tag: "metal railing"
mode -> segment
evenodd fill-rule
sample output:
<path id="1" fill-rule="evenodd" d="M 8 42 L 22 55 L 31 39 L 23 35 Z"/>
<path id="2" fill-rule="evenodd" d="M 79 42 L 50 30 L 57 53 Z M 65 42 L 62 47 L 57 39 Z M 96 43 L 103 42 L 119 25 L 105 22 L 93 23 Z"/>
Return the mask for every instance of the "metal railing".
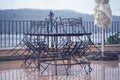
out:
<path id="1" fill-rule="evenodd" d="M 23 20 L 25 21 L 21 20 L 0 20 L 0 47 L 2 48 L 6 47 L 4 48 L 9 47 L 14 47 L 22 40 L 24 35 L 23 34 L 28 32 L 31 25 L 31 21 Z M 98 45 L 101 44 L 101 28 L 96 26 L 94 26 L 94 22 L 92 21 L 85 21 L 84 20 L 83 25 L 88 33 L 92 33 L 91 38 L 91 39 L 93 42 L 93 43 Z M 120 29 L 119 25 L 120 27 L 120 22 L 116 22 L 118 21 L 114 22 L 113 21 L 112 27 L 108 28 L 110 27 L 106 27 L 105 30 L 105 43 L 107 43 L 107 38 L 109 38 L 109 37 L 118 33 L 120 33 Z"/>
<path id="2" fill-rule="evenodd" d="M 28 30 L 30 27 L 30 21 L 14 21 L 4 20 L 0 20 L 0 47 L 15 47 L 23 38 L 23 34 L 26 32 L 28 32 Z"/>

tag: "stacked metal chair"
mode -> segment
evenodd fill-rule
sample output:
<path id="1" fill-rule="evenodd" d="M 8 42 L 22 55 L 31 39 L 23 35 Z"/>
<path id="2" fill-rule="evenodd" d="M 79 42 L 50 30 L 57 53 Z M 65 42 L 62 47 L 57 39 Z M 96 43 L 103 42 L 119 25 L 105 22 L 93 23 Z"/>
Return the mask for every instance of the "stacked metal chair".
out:
<path id="1" fill-rule="evenodd" d="M 27 72 L 32 73 L 32 72 L 36 73 L 40 75 L 45 75 L 45 73 L 49 71 L 50 72 L 52 71 L 52 73 L 48 75 L 59 75 L 60 70 L 58 69 L 61 68 L 65 68 L 63 69 L 64 74 L 69 75 L 71 75 L 70 71 L 72 66 L 77 65 L 79 65 L 83 70 L 84 68 L 85 73 L 88 74 L 91 72 L 90 60 L 86 57 L 87 52 L 90 52 L 89 43 L 91 42 L 90 37 L 91 33 L 86 33 L 85 28 L 82 23 L 82 18 L 63 18 L 59 17 L 54 18 L 54 16 L 53 12 L 50 11 L 49 16 L 49 18 L 44 20 L 38 21 L 31 21 L 31 26 L 29 31 L 24 34 L 25 36 L 22 42 L 22 46 L 24 47 L 24 51 L 22 53 L 18 51 L 17 53 L 22 56 L 23 60 L 23 66 L 26 70 Z M 54 70 L 50 70 L 50 68 L 54 69 Z"/>

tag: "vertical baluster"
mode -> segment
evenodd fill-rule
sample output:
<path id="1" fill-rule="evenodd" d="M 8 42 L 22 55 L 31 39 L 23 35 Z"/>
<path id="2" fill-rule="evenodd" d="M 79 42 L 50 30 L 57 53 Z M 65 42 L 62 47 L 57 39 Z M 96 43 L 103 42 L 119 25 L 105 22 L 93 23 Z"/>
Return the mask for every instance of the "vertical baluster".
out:
<path id="1" fill-rule="evenodd" d="M 3 41 L 2 35 L 3 31 L 2 33 L 2 20 L 0 20 L 0 47 L 2 47 L 2 39 Z"/>
<path id="2" fill-rule="evenodd" d="M 6 20 L 4 20 L 4 47 L 6 47 Z"/>
<path id="3" fill-rule="evenodd" d="M 4 47 L 4 19 L 2 22 L 2 47 Z"/>
<path id="4" fill-rule="evenodd" d="M 26 30 L 26 34 L 27 33 L 29 29 L 29 24 L 27 20 L 26 23 L 26 28 L 25 26 Z"/>
<path id="5" fill-rule="evenodd" d="M 8 32 L 7 30 L 8 34 L 8 47 L 10 47 L 10 21 L 8 21 Z"/>
<path id="6" fill-rule="evenodd" d="M 37 26 L 38 28 L 38 24 L 36 27 L 34 25 L 33 30 L 33 32 L 32 30 L 33 34 L 35 34 L 37 30 L 36 29 Z M 31 37 L 33 38 L 33 42 L 35 42 L 35 38 L 36 36 Z M 37 21 L 37 25 L 38 23 L 39 25 L 39 21 Z"/>
<path id="7" fill-rule="evenodd" d="M 117 22 L 115 22 L 115 34 L 118 34 L 117 26 Z"/>
<path id="8" fill-rule="evenodd" d="M 117 32 L 116 28 L 117 22 L 114 22 L 114 31 L 115 35 L 117 33 L 116 30 Z"/>
<path id="9" fill-rule="evenodd" d="M 107 26 L 106 31 L 106 42 L 109 37 L 108 35 L 109 31 L 108 33 L 109 28 Z M 107 42 L 107 44 L 108 44 L 108 43 Z"/>
<path id="10" fill-rule="evenodd" d="M 88 21 L 89 24 L 88 25 L 89 29 L 88 27 L 89 31 L 88 33 L 91 33 L 91 23 L 92 22 Z"/>
<path id="11" fill-rule="evenodd" d="M 18 38 L 19 42 L 17 43 L 20 43 L 21 39 L 21 21 L 18 21 L 17 27 L 18 25 L 17 29 L 18 27 Z"/>
<path id="12" fill-rule="evenodd" d="M 16 44 L 15 47 L 17 44 L 17 40 L 18 32 L 17 27 L 18 29 L 17 22 L 19 21 L 15 21 L 15 33 L 16 37 L 15 35 L 16 39 L 15 37 Z"/>
<path id="13" fill-rule="evenodd" d="M 110 28 L 109 29 L 109 38 L 112 34 L 112 30 L 111 32 L 112 27 Z M 112 23 L 112 25 L 113 25 L 113 24 Z"/>
<path id="14" fill-rule="evenodd" d="M 12 21 L 9 21 L 10 29 L 9 27 L 10 31 L 10 47 L 12 47 Z"/>
<path id="15" fill-rule="evenodd" d="M 118 27 L 118 22 L 116 20 L 115 32 L 117 34 L 119 32 L 117 28 L 118 28 L 117 25 Z"/>
<path id="16" fill-rule="evenodd" d="M 95 34 L 95 28 L 93 20 L 91 23 L 92 27 L 92 32 L 91 39 L 94 44 L 95 44 L 94 36 Z"/>
<path id="17" fill-rule="evenodd" d="M 97 26 L 95 26 L 96 28 L 96 40 L 97 38 L 96 43 L 100 43 L 101 42 L 100 39 L 101 41 L 101 36 L 102 32 L 100 30 L 101 28 Z"/>
<path id="18" fill-rule="evenodd" d="M 85 28 L 87 34 L 88 32 L 88 21 L 87 20 L 85 24 L 86 26 L 86 30 Z"/>
<path id="19" fill-rule="evenodd" d="M 113 34 L 114 26 L 114 22 L 112 22 L 112 25 L 110 29 L 110 36 L 114 35 Z"/>
<path id="20" fill-rule="evenodd" d="M 97 35 L 101 37 L 98 37 L 98 40 L 101 40 L 99 42 L 101 43 L 100 46 L 102 43 L 102 28 L 100 27 L 98 27 L 98 32 L 101 33 Z M 105 29 L 104 30 L 105 32 Z M 104 40 L 105 40 L 105 39 L 104 38 Z"/>
<path id="21" fill-rule="evenodd" d="M 22 25 L 23 27 L 23 35 L 25 32 L 25 25 L 23 24 L 25 24 L 24 20 Z"/>
<path id="22" fill-rule="evenodd" d="M 23 38 L 24 31 L 23 22 L 22 20 L 21 22 L 21 34 L 22 34 L 21 38 Z"/>
<path id="23" fill-rule="evenodd" d="M 110 37 L 112 33 L 111 30 L 112 26 L 110 29 L 109 27 L 109 37 Z"/>
<path id="24" fill-rule="evenodd" d="M 104 32 L 104 44 L 106 44 L 106 38 L 107 40 L 106 35 L 107 35 L 106 32 L 107 27 L 105 27 Z"/>
<path id="25" fill-rule="evenodd" d="M 116 34 L 117 32 L 120 37 L 120 35 L 119 24 L 119 22 L 116 22 Z"/>
<path id="26" fill-rule="evenodd" d="M 89 30 L 90 28 L 88 27 L 89 25 L 88 26 L 89 22 L 88 21 L 84 22 L 84 25 L 85 25 L 85 31 L 86 31 L 86 33 L 89 33 Z M 81 39 L 83 40 L 84 37 L 81 37 Z M 81 29 L 81 33 L 84 33 Z M 82 28 L 81 28 L 82 29 Z"/>
<path id="27" fill-rule="evenodd" d="M 86 33 L 92 33 L 92 24 L 89 20 L 88 22 L 88 32 Z M 84 33 L 84 32 L 83 31 L 83 33 Z M 91 36 L 91 38 L 92 38 L 92 37 Z"/>
<path id="28" fill-rule="evenodd" d="M 14 45 L 14 21 L 12 21 L 12 48 Z"/>
<path id="29" fill-rule="evenodd" d="M 98 44 L 96 38 L 97 32 L 95 24 L 94 27 L 94 36 L 93 34 L 94 38 L 93 41 L 94 39 L 94 44 Z"/>
<path id="30" fill-rule="evenodd" d="M 5 41 L 5 47 L 9 46 L 8 45 L 8 31 L 7 33 L 8 24 L 7 23 L 8 21 L 6 19 L 5 26 L 5 34 L 6 32 Z"/>
<path id="31" fill-rule="evenodd" d="M 93 33 L 93 28 L 91 20 L 89 23 L 90 23 L 90 33 Z M 91 36 L 91 38 L 92 38 L 92 37 Z"/>
<path id="32" fill-rule="evenodd" d="M 99 41 L 98 38 L 100 38 L 98 36 L 102 33 L 99 32 L 99 27 L 98 26 L 95 26 L 95 39 L 94 40 L 95 40 L 95 43 L 99 44 Z M 100 33 L 100 34 L 99 34 Z M 101 37 L 101 36 L 100 36 Z"/>
<path id="33" fill-rule="evenodd" d="M 119 35 L 120 33 L 120 29 L 119 25 L 120 27 L 120 22 L 118 22 L 117 24 L 117 28 Z"/>

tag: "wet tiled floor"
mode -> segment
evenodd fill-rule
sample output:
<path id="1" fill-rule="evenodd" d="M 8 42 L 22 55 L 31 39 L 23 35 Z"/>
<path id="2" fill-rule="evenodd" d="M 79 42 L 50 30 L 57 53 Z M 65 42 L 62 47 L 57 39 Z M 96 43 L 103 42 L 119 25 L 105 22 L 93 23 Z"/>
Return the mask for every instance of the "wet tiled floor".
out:
<path id="1" fill-rule="evenodd" d="M 86 75 L 83 70 L 84 69 L 79 68 L 81 67 L 77 65 L 76 66 L 72 66 L 71 68 L 71 72 L 72 74 L 68 76 L 65 75 L 51 76 L 52 72 L 51 71 L 50 73 L 51 69 L 50 67 L 48 72 L 47 70 L 44 75 L 45 76 L 40 76 L 38 77 L 35 73 L 28 75 L 29 74 L 25 72 L 24 69 L 20 69 L 22 62 L 20 61 L 3 61 L 5 62 L 0 62 L 0 80 L 120 80 L 120 61 L 92 61 L 91 65 L 92 69 L 92 71 L 90 75 Z M 62 72 L 63 71 L 61 66 L 60 70 L 61 69 L 60 71 Z"/>

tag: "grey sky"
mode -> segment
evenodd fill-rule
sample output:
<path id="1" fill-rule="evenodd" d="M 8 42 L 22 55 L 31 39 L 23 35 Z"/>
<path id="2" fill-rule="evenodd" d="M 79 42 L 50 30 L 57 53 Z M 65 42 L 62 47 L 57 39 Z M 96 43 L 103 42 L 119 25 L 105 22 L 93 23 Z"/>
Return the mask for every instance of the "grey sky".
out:
<path id="1" fill-rule="evenodd" d="M 94 0 L 1 0 L 0 3 L 0 9 L 13 9 L 26 8 L 41 9 L 69 9 L 84 13 L 93 14 L 93 11 L 95 4 Z M 120 0 L 110 0 L 111 10 L 112 8 L 112 13 L 115 15 L 120 15 L 120 7 L 119 9 L 120 5 Z"/>

